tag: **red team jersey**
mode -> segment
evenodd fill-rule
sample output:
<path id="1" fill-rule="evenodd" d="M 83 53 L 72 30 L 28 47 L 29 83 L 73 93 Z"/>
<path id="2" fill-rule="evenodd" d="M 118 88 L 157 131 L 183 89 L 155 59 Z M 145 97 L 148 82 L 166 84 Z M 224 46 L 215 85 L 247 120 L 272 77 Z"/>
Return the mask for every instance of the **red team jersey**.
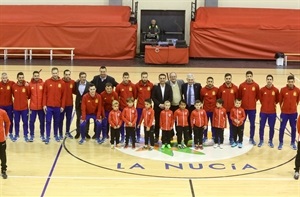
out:
<path id="1" fill-rule="evenodd" d="M 256 103 L 259 99 L 259 85 L 253 81 L 252 83 L 247 83 L 246 81 L 241 84 L 240 83 L 239 90 L 239 97 L 242 101 L 242 103 L 241 107 L 245 110 L 255 110 L 256 108 Z"/>
<path id="2" fill-rule="evenodd" d="M 30 104 L 29 108 L 32 110 L 42 110 L 43 108 L 43 87 L 44 83 L 42 79 L 40 79 L 37 81 L 36 81 L 33 79 L 32 78 L 30 84 L 29 82 L 30 99 Z"/>
<path id="3" fill-rule="evenodd" d="M 203 102 L 203 109 L 207 112 L 213 112 L 214 109 L 216 104 L 216 101 L 218 97 L 218 88 L 216 87 L 208 88 L 210 87 L 206 86 L 205 87 L 201 89 L 200 93 L 200 97 Z"/>
<path id="4" fill-rule="evenodd" d="M 230 111 L 234 106 L 234 102 L 237 97 L 238 99 L 238 87 L 236 85 L 232 84 L 228 87 L 227 86 L 224 82 L 219 88 L 218 94 L 218 98 L 222 98 L 224 102 L 223 106 L 226 110 L 226 112 L 230 112 Z"/>
<path id="5" fill-rule="evenodd" d="M 131 97 L 135 99 L 136 99 L 136 91 L 135 86 L 130 80 L 128 84 L 123 83 L 123 82 L 117 85 L 116 90 L 117 95 L 118 93 L 120 104 L 120 108 L 121 110 L 125 108 L 127 106 L 126 99 Z"/>
<path id="6" fill-rule="evenodd" d="M 13 104 L 12 97 L 12 87 L 15 83 L 16 82 L 10 81 L 8 79 L 7 83 L 4 83 L 2 80 L 0 83 L 0 98 L 1 96 L 0 102 L 0 106 L 8 106 Z"/>
<path id="7" fill-rule="evenodd" d="M 52 78 L 48 79 L 47 79 L 44 84 L 43 101 L 43 106 L 56 107 L 66 108 L 65 107 L 65 82 L 62 80 L 61 79 L 55 80 Z"/>
<path id="8" fill-rule="evenodd" d="M 102 102 L 101 96 L 100 95 L 96 93 L 94 97 L 93 97 L 88 93 L 82 97 L 82 101 L 81 108 L 82 115 L 81 119 L 84 120 L 86 120 L 86 116 L 87 114 L 91 114 L 96 115 L 96 119 L 102 119 L 103 115 Z"/>
<path id="9" fill-rule="evenodd" d="M 280 101 L 281 112 L 286 114 L 290 114 L 297 113 L 297 106 L 300 100 L 300 89 L 294 86 L 291 90 L 288 86 L 285 87 L 284 87 L 280 90 L 279 103 Z"/>
<path id="10" fill-rule="evenodd" d="M 145 83 L 141 82 L 143 81 L 141 80 L 134 86 L 136 87 L 137 103 L 137 108 L 144 108 L 144 103 L 145 99 L 147 99 L 151 98 L 151 92 L 153 87 L 153 83 L 152 83 L 149 81 L 148 81 Z"/>
<path id="11" fill-rule="evenodd" d="M 21 85 L 15 83 L 12 88 L 14 100 L 13 109 L 19 111 L 28 109 L 28 104 L 29 94 L 29 86 L 25 86 L 25 82 Z"/>
<path id="12" fill-rule="evenodd" d="M 241 126 L 243 124 L 246 117 L 244 109 L 242 107 L 236 108 L 238 107 L 234 107 L 231 109 L 230 116 L 231 121 L 232 119 L 232 124 L 238 127 L 239 126 Z M 238 123 L 237 123 L 233 120 L 237 120 L 240 122 Z"/>
<path id="13" fill-rule="evenodd" d="M 122 115 L 120 110 L 114 111 L 116 110 L 111 110 L 109 114 L 108 120 L 111 127 L 113 128 L 119 126 L 117 127 L 121 127 L 122 123 L 123 123 L 122 119 Z"/>
<path id="14" fill-rule="evenodd" d="M 137 116 L 137 112 L 136 108 L 132 106 L 133 107 L 125 107 L 123 111 L 122 112 L 122 119 L 124 123 L 124 126 L 127 127 L 134 127 L 136 126 Z M 129 124 L 131 121 L 132 125 L 130 126 Z"/>
<path id="15" fill-rule="evenodd" d="M 66 81 L 63 77 L 62 79 L 65 83 L 65 106 L 73 106 L 73 94 L 75 86 L 75 81 L 71 79 L 72 80 Z"/>
<path id="16" fill-rule="evenodd" d="M 269 87 L 266 86 L 262 88 L 261 87 L 259 95 L 259 99 L 261 103 L 261 107 L 260 112 L 268 114 L 276 113 L 276 105 L 279 101 L 279 90 L 275 87 L 273 86 L 269 88 Z"/>
<path id="17" fill-rule="evenodd" d="M 192 111 L 190 118 L 191 127 L 193 128 L 195 126 L 200 127 L 207 126 L 208 124 L 208 119 L 206 113 L 207 112 L 203 109 L 201 109 L 199 110 L 196 109 Z"/>
<path id="18" fill-rule="evenodd" d="M 118 100 L 118 94 L 114 91 L 113 91 L 109 94 L 105 91 L 104 91 L 99 95 L 101 95 L 104 109 L 106 111 L 111 111 L 112 109 L 112 103 L 114 100 Z"/>
<path id="19" fill-rule="evenodd" d="M 173 127 L 174 122 L 173 113 L 170 109 L 168 110 L 162 110 L 160 114 L 160 128 L 163 130 L 171 131 Z"/>
<path id="20" fill-rule="evenodd" d="M 181 110 L 182 109 L 177 109 L 174 113 L 174 120 L 175 120 L 177 125 L 175 126 L 183 126 L 181 127 L 190 126 L 188 125 L 188 121 L 189 111 L 187 109 Z"/>
<path id="21" fill-rule="evenodd" d="M 220 108 L 215 107 L 213 114 L 213 124 L 212 122 L 213 127 L 220 128 L 226 128 L 227 124 L 227 120 L 226 109 L 222 107 Z"/>

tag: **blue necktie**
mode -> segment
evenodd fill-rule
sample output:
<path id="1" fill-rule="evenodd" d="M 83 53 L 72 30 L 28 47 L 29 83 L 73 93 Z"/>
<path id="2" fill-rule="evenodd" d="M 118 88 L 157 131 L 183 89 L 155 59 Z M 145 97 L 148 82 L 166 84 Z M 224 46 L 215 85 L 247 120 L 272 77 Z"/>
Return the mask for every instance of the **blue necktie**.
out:
<path id="1" fill-rule="evenodd" d="M 188 90 L 188 98 L 187 102 L 188 106 L 191 106 L 192 100 L 191 93 L 192 95 L 192 87 L 193 86 L 189 85 Z"/>

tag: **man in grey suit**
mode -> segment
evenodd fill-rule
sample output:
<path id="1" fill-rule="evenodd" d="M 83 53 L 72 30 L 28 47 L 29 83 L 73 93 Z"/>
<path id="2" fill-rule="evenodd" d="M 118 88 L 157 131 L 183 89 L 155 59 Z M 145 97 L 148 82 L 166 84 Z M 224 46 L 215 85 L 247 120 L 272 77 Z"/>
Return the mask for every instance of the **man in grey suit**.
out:
<path id="1" fill-rule="evenodd" d="M 76 124 L 76 132 L 75 139 L 78 139 L 80 136 L 80 128 L 81 110 L 81 103 L 83 95 L 89 92 L 89 84 L 91 83 L 86 80 L 87 74 L 84 72 L 80 72 L 79 75 L 79 81 L 78 79 L 75 83 L 74 93 L 76 96 L 75 103 L 76 117 L 77 115 Z M 90 139 L 90 137 L 88 133 L 89 128 L 89 124 L 87 124 L 86 137 L 88 139 Z"/>
<path id="2" fill-rule="evenodd" d="M 155 131 L 154 129 L 155 135 L 155 142 L 157 143 L 159 139 L 159 134 L 160 126 L 159 121 L 160 123 L 160 113 L 164 108 L 164 102 L 168 100 L 168 101 L 172 102 L 173 97 L 172 99 L 173 94 L 172 93 L 172 89 L 170 85 L 168 84 L 166 84 L 166 75 L 164 74 L 160 74 L 159 77 L 159 83 L 157 84 L 153 87 L 151 96 L 154 103 L 155 121 Z"/>

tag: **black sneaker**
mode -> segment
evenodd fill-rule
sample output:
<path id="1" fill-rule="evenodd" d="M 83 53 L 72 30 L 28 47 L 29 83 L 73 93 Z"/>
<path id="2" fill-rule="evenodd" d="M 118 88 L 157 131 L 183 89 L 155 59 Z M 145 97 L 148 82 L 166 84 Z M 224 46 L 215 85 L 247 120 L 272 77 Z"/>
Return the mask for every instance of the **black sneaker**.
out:
<path id="1" fill-rule="evenodd" d="M 295 180 L 298 180 L 299 178 L 299 172 L 295 172 L 294 177 Z"/>
<path id="2" fill-rule="evenodd" d="M 95 133 L 92 137 L 92 139 L 96 139 L 96 135 Z M 89 137 L 90 137 L 90 136 L 89 135 Z"/>
<path id="3" fill-rule="evenodd" d="M 86 137 L 86 139 L 91 139 L 91 137 L 87 132 Z M 94 138 L 93 137 L 93 139 L 94 139 Z"/>
<path id="4" fill-rule="evenodd" d="M 76 139 L 78 139 L 80 137 L 80 133 L 76 133 L 75 138 Z"/>
<path id="5" fill-rule="evenodd" d="M 2 175 L 3 179 L 7 179 L 7 176 L 6 171 L 2 171 Z"/>

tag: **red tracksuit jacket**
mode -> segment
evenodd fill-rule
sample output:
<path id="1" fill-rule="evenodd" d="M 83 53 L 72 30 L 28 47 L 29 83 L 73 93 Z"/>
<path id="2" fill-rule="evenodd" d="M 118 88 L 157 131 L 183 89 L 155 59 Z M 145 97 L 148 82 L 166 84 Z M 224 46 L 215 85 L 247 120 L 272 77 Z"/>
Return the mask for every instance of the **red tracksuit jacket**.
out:
<path id="1" fill-rule="evenodd" d="M 234 106 L 234 102 L 237 97 L 238 99 L 238 87 L 236 85 L 232 84 L 228 88 L 227 86 L 224 82 L 219 88 L 218 94 L 218 98 L 222 98 L 224 102 L 223 106 L 226 110 L 226 112 L 230 112 L 230 111 Z"/>
<path id="2" fill-rule="evenodd" d="M 48 79 L 47 79 L 44 84 L 43 101 L 43 106 L 56 107 L 66 108 L 65 107 L 65 96 L 66 98 L 65 89 L 65 85 L 64 81 L 60 79 L 56 80 L 55 80 L 52 78 Z"/>
<path id="3" fill-rule="evenodd" d="M 144 103 L 145 99 L 147 99 L 151 98 L 151 92 L 153 88 L 153 83 L 152 83 L 149 81 L 148 81 L 144 84 L 141 79 L 135 86 L 137 94 L 136 93 L 137 97 L 137 108 L 144 108 Z"/>
<path id="4" fill-rule="evenodd" d="M 0 106 L 8 106 L 13 105 L 12 96 L 12 86 L 16 83 L 12 81 L 9 81 L 8 79 L 7 83 L 3 83 L 3 81 L 0 82 L 0 98 L 1 96 L 0 102 Z"/>
<path id="5" fill-rule="evenodd" d="M 137 112 L 136 108 L 132 106 L 133 107 L 125 107 L 122 112 L 122 119 L 124 123 L 125 128 L 126 127 L 135 127 L 136 126 L 137 116 Z M 133 124 L 130 126 L 129 124 L 130 121 Z"/>
<path id="6" fill-rule="evenodd" d="M 100 94 L 102 99 L 104 110 L 107 111 L 111 111 L 112 109 L 112 104 L 113 100 L 118 100 L 118 96 L 116 92 L 114 91 L 113 90 L 111 94 L 109 94 L 105 91 L 104 91 Z"/>
<path id="7" fill-rule="evenodd" d="M 30 84 L 29 82 L 30 99 L 30 104 L 29 108 L 32 110 L 42 110 L 43 108 L 43 87 L 44 83 L 42 79 L 40 79 L 37 81 L 36 81 L 33 79 L 32 78 Z"/>
<path id="8" fill-rule="evenodd" d="M 114 111 L 116 110 L 111 110 L 109 114 L 108 120 L 111 127 L 113 128 L 117 126 L 121 127 L 122 123 L 123 123 L 122 119 L 122 115 L 120 110 Z"/>
<path id="9" fill-rule="evenodd" d="M 100 95 L 96 93 L 94 97 L 93 97 L 88 93 L 82 97 L 81 109 L 82 115 L 81 119 L 84 120 L 86 120 L 86 115 L 91 114 L 96 115 L 96 119 L 102 119 L 103 115 L 102 102 L 101 96 Z"/>
<path id="10" fill-rule="evenodd" d="M 116 90 L 117 95 L 118 93 L 120 104 L 120 108 L 121 110 L 127 107 L 126 99 L 131 97 L 135 99 L 136 99 L 136 91 L 135 86 L 130 80 L 128 84 L 124 84 L 123 82 L 117 85 Z"/>
<path id="11" fill-rule="evenodd" d="M 64 78 L 61 79 L 65 82 L 65 106 L 73 106 L 73 94 L 75 86 L 75 81 L 71 79 L 71 80 L 68 81 Z"/>
<path id="12" fill-rule="evenodd" d="M 201 127 L 206 126 L 208 125 L 208 121 L 206 111 L 203 109 L 201 109 L 199 110 L 196 109 L 192 111 L 190 118 L 191 127 L 193 128 L 194 126 Z"/>
<path id="13" fill-rule="evenodd" d="M 11 123 L 7 114 L 4 110 L 0 109 L 0 126 L 1 124 L 0 131 L 0 142 L 4 142 L 6 139 L 6 137 L 8 134 L 10 126 Z"/>
<path id="14" fill-rule="evenodd" d="M 181 110 L 182 109 L 177 109 L 174 113 L 174 121 L 176 122 L 176 126 L 180 126 L 182 127 L 189 126 L 188 122 L 189 112 L 187 109 Z"/>
<path id="15" fill-rule="evenodd" d="M 287 86 L 285 87 L 283 87 L 280 91 L 279 101 L 282 113 L 289 114 L 297 113 L 297 106 L 300 100 L 300 89 L 295 86 L 291 89 Z"/>
<path id="16" fill-rule="evenodd" d="M 227 120 L 226 109 L 222 107 L 220 108 L 215 107 L 214 111 L 213 112 L 213 124 L 212 122 L 213 127 L 220 128 L 224 128 L 222 129 L 226 128 L 227 124 Z"/>
<path id="17" fill-rule="evenodd" d="M 19 111 L 28 109 L 28 100 L 30 95 L 29 90 L 29 86 L 25 86 L 25 82 L 21 85 L 20 85 L 17 83 L 14 84 L 12 88 L 14 100 L 13 109 Z"/>
<path id="18" fill-rule="evenodd" d="M 160 114 L 160 126 L 161 130 L 171 131 L 173 127 L 174 121 L 173 113 L 170 109 L 168 110 L 162 110 Z"/>
<path id="19" fill-rule="evenodd" d="M 241 107 L 246 110 L 255 110 L 256 108 L 256 103 L 259 99 L 259 85 L 253 81 L 252 83 L 247 83 L 246 81 L 241 84 L 240 83 L 239 90 L 239 97 L 242 101 L 242 103 Z"/>
<path id="20" fill-rule="evenodd" d="M 218 88 L 216 87 L 208 88 L 210 87 L 206 86 L 205 87 L 201 89 L 200 94 L 200 98 L 203 102 L 203 109 L 207 112 L 213 112 L 214 109 L 216 105 L 216 101 L 218 96 Z"/>
<path id="21" fill-rule="evenodd" d="M 142 112 L 142 113 L 139 124 L 140 126 L 143 121 L 144 121 L 144 127 L 150 127 L 154 125 L 154 110 L 151 108 L 148 109 L 144 108 Z"/>
<path id="22" fill-rule="evenodd" d="M 276 105 L 279 101 L 279 90 L 275 87 L 273 86 L 269 88 L 266 86 L 260 89 L 260 96 L 261 107 L 260 112 L 268 114 L 276 113 Z"/>
<path id="23" fill-rule="evenodd" d="M 234 107 L 231 109 L 230 116 L 231 121 L 232 119 L 232 124 L 236 126 L 237 127 L 242 126 L 240 125 L 244 124 L 244 122 L 245 118 L 246 118 L 244 109 L 242 107 L 236 108 L 238 107 Z M 240 122 L 238 123 L 235 122 L 236 119 Z"/>

